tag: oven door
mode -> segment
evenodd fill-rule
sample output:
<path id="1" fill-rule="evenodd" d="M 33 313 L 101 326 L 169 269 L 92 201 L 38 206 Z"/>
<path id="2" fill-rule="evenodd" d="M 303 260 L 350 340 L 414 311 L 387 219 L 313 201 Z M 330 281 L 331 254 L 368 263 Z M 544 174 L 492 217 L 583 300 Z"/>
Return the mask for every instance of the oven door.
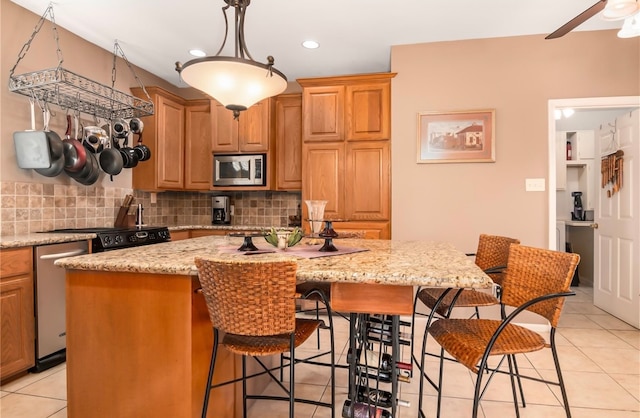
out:
<path id="1" fill-rule="evenodd" d="M 266 185 L 265 166 L 266 154 L 244 154 L 228 155 L 214 154 L 214 169 L 213 186 L 256 186 Z"/>

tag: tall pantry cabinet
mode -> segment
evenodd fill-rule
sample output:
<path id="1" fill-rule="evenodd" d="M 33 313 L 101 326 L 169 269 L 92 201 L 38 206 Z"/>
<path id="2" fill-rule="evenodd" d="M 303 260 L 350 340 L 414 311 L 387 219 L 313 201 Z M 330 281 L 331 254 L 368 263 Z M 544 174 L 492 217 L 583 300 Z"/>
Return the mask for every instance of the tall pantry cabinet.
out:
<path id="1" fill-rule="evenodd" d="M 389 239 L 391 235 L 390 224 L 391 191 L 390 164 L 391 106 L 390 102 L 391 80 L 396 73 L 378 73 L 351 76 L 304 79 L 297 80 L 302 87 L 302 112 L 303 116 L 302 131 L 302 200 L 328 200 L 324 217 L 341 221 L 333 224 L 336 231 L 363 230 L 367 238 Z M 303 218 L 307 217 L 305 206 Z"/>

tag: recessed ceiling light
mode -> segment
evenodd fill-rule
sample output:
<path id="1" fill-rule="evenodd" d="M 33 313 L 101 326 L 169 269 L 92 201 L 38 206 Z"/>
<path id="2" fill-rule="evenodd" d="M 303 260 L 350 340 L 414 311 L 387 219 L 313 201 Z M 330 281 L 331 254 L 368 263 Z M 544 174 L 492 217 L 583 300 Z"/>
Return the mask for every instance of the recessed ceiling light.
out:
<path id="1" fill-rule="evenodd" d="M 204 51 L 197 49 L 192 49 L 188 51 L 193 56 L 198 57 L 202 57 L 206 56 L 206 53 Z"/>
<path id="2" fill-rule="evenodd" d="M 308 49 L 315 49 L 319 47 L 319 43 L 315 41 L 311 40 L 307 40 L 302 43 L 302 46 Z"/>

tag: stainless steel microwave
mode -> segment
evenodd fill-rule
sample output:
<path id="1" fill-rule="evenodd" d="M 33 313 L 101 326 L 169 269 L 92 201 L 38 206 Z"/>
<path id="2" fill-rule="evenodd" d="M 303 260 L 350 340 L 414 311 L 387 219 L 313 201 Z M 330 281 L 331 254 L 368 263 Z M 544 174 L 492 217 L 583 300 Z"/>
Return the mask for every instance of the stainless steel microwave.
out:
<path id="1" fill-rule="evenodd" d="M 213 186 L 262 186 L 266 185 L 266 154 L 214 154 Z"/>

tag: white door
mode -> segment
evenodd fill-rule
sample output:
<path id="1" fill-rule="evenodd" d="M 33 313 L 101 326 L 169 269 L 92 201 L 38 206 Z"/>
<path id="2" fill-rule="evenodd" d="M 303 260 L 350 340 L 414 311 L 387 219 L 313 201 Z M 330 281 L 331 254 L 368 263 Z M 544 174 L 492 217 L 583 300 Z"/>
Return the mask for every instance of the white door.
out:
<path id="1" fill-rule="evenodd" d="M 610 313 L 635 327 L 640 329 L 640 183 L 640 110 L 635 110 L 616 118 L 615 122 L 602 125 L 596 137 L 596 149 L 600 151 L 600 156 L 606 156 L 619 150 L 623 150 L 623 178 L 622 187 L 609 198 L 608 194 L 612 188 L 612 184 L 600 187 L 596 204 L 596 222 L 599 227 L 595 230 L 594 243 L 594 305 Z M 601 186 L 602 175 L 599 164 L 596 169 L 597 185 Z"/>

